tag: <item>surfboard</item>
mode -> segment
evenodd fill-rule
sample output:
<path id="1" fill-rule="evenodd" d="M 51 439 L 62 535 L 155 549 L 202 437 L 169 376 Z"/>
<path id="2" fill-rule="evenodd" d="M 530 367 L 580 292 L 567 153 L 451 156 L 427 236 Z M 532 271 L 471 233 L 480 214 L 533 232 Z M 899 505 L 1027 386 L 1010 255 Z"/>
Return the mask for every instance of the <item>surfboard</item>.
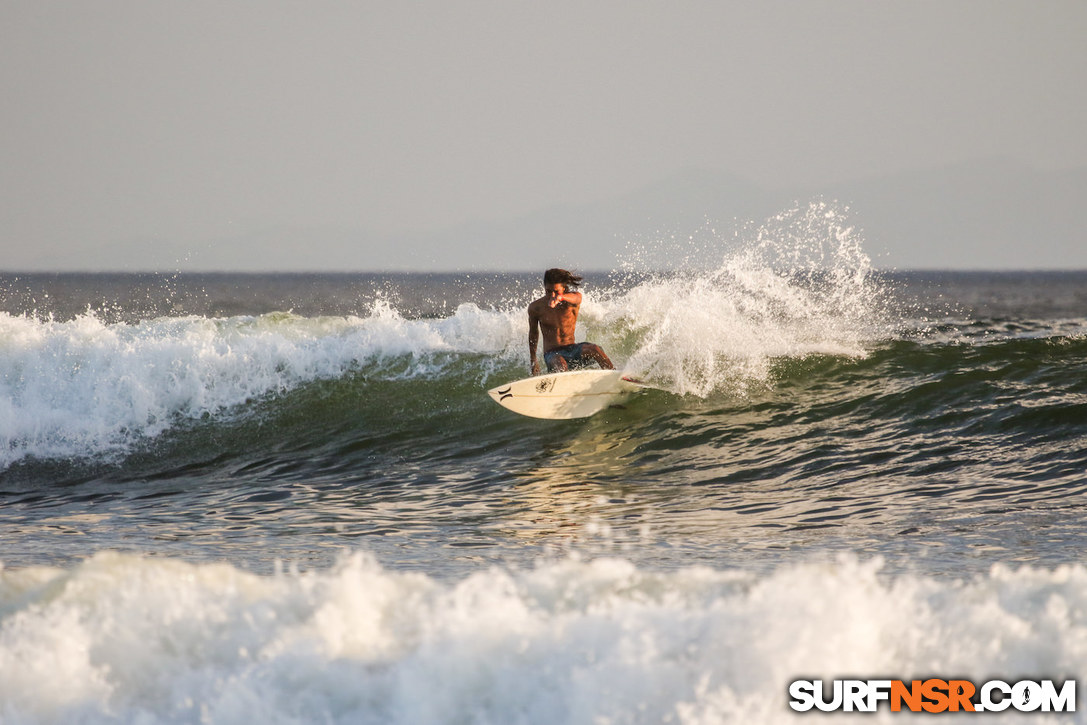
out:
<path id="1" fill-rule="evenodd" d="M 614 405 L 620 404 L 633 395 L 651 387 L 617 370 L 597 370 L 593 369 L 547 374 L 527 378 L 495 387 L 487 392 L 495 401 L 507 409 L 525 416 L 548 419 L 566 419 L 588 417 Z"/>

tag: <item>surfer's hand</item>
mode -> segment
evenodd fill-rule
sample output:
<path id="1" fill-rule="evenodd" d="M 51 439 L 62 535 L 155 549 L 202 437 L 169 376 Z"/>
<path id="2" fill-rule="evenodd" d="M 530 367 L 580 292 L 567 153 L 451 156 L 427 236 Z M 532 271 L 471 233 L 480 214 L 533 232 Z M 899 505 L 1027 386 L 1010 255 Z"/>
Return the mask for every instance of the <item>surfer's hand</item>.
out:
<path id="1" fill-rule="evenodd" d="M 531 367 L 531 375 L 535 376 L 540 373 L 540 366 L 538 361 L 533 361 Z"/>

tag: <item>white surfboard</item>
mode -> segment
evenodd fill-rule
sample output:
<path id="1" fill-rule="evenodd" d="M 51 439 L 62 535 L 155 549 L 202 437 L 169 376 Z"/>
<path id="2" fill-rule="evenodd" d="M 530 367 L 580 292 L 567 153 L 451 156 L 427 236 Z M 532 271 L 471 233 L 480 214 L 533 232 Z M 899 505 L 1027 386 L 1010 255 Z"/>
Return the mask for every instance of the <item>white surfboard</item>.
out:
<path id="1" fill-rule="evenodd" d="M 550 419 L 564 419 L 588 417 L 613 405 L 620 404 L 631 396 L 650 387 L 616 370 L 597 370 L 593 369 L 540 375 L 501 385 L 488 391 L 489 395 L 502 406 L 517 413 L 532 417 Z"/>

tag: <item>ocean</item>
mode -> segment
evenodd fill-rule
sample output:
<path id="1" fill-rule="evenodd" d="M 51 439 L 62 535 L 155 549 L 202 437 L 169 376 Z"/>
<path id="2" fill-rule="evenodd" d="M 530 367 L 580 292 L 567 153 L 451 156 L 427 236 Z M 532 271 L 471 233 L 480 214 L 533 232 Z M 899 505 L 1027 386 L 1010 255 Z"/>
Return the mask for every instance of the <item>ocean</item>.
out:
<path id="1" fill-rule="evenodd" d="M 541 273 L 379 274 L 1 274 L 0 289 L 0 723 L 770 723 L 809 719 L 789 708 L 789 684 L 796 679 L 957 677 L 981 682 L 1078 678 L 1087 663 L 1087 272 L 882 272 L 844 230 L 807 227 L 803 234 L 755 237 L 689 256 L 667 270 L 644 256 L 614 270 L 586 274 L 578 338 L 600 343 L 618 365 L 659 388 L 589 419 L 553 422 L 520 417 L 493 404 L 485 389 L 528 375 L 526 304 L 541 294 Z M 1003 712 L 982 718 L 994 722 L 1087 722 L 1076 713 Z M 876 714 L 827 716 L 876 722 L 914 721 L 884 704 Z"/>

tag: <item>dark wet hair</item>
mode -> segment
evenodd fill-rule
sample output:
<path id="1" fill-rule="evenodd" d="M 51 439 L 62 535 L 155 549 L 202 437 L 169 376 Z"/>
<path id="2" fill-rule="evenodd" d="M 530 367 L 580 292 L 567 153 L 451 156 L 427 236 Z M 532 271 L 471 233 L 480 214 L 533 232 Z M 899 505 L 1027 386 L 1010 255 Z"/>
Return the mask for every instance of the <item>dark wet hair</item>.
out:
<path id="1" fill-rule="evenodd" d="M 551 268 L 546 271 L 544 275 L 544 285 L 563 284 L 569 289 L 575 289 L 581 282 L 584 277 L 574 274 L 567 270 L 559 268 Z"/>

